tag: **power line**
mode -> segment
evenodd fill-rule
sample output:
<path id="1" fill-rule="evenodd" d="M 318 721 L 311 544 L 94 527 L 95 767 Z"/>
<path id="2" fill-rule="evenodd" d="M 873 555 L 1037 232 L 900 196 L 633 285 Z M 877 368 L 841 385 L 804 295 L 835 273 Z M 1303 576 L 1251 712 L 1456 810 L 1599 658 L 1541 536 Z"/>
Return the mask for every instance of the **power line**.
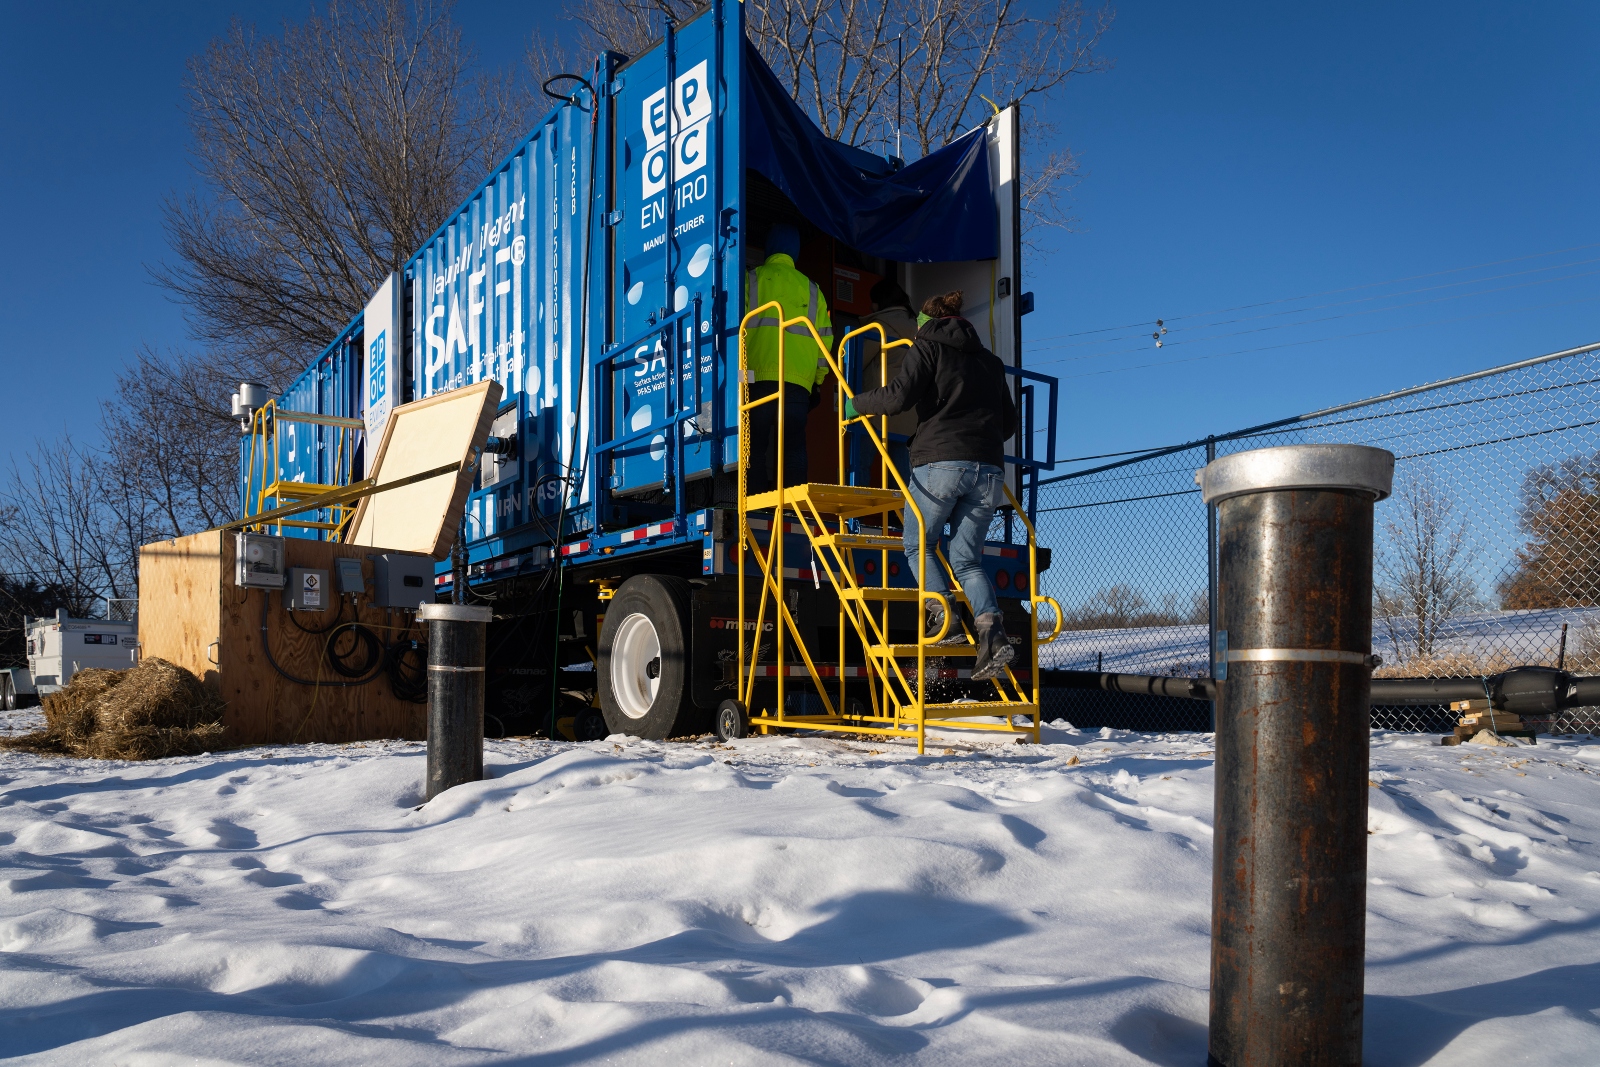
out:
<path id="1" fill-rule="evenodd" d="M 1438 271 L 1288 297 L 1225 308 L 1166 317 L 1163 321 L 1174 322 L 1186 319 L 1253 309 L 1281 303 L 1357 291 L 1362 289 L 1413 281 L 1450 274 L 1600 247 L 1600 242 L 1587 244 Z M 1154 325 L 1155 319 L 1123 325 L 1040 337 L 1031 340 L 1037 341 L 1082 336 Z"/>
<path id="2" fill-rule="evenodd" d="M 1446 296 L 1377 308 L 1348 312 L 1316 318 L 1206 336 L 1181 339 L 1167 343 L 1168 347 L 1223 339 L 1287 328 L 1292 328 L 1427 305 L 1577 279 L 1600 273 L 1598 269 L 1564 276 Z M 1035 367 L 1064 362 L 1077 361 L 1149 351 L 1148 345 L 1073 356 L 1063 356 L 1031 363 Z"/>
<path id="3" fill-rule="evenodd" d="M 1268 344 L 1257 349 L 1236 349 L 1231 352 L 1213 352 L 1209 355 L 1191 355 L 1180 360 L 1165 360 L 1159 363 L 1141 363 L 1131 366 L 1112 366 L 1100 371 L 1087 371 L 1081 374 L 1061 374 L 1065 382 L 1075 378 L 1097 378 L 1103 374 L 1117 374 L 1126 371 L 1142 371 L 1159 366 L 1173 366 L 1179 363 L 1196 363 L 1202 360 L 1217 360 L 1228 355 L 1247 355 L 1253 352 L 1273 352 L 1278 349 L 1288 349 L 1331 341 L 1346 341 L 1351 338 L 1371 338 L 1374 334 L 1393 333 L 1402 330 L 1421 330 L 1422 326 L 1441 326 L 1447 323 L 1468 322 L 1474 318 L 1492 318 L 1496 315 L 1511 315 L 1579 304 L 1600 301 L 1600 294 L 1566 301 L 1556 301 L 1552 304 L 1535 304 L 1529 307 L 1514 307 L 1476 315 L 1458 315 L 1452 318 L 1435 318 L 1434 322 L 1411 323 L 1404 326 L 1385 326 L 1380 330 L 1364 330 L 1353 333 L 1332 334 L 1323 338 L 1308 338 L 1304 341 L 1286 341 L 1281 344 Z"/>
<path id="4" fill-rule="evenodd" d="M 1177 328 L 1162 332 L 1181 333 L 1188 330 L 1209 328 L 1276 317 L 1399 297 L 1467 285 L 1474 285 L 1504 279 L 1600 262 L 1599 257 L 1495 275 L 1358 298 L 1346 301 L 1338 301 L 1229 320 L 1224 320 Z M 1109 338 L 1098 341 L 1083 341 L 1057 345 L 1047 345 L 1030 350 L 1037 352 L 1099 344 L 1124 338 Z M 1165 341 L 1168 346 L 1182 341 Z M 1142 333 L 1128 336 L 1147 336 Z"/>

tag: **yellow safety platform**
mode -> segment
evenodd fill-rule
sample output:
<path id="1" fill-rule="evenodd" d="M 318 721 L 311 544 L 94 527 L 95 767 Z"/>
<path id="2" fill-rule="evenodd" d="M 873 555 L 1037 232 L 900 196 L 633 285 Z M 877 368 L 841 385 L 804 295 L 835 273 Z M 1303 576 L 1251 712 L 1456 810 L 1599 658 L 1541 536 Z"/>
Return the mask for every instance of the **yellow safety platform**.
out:
<path id="1" fill-rule="evenodd" d="M 953 604 L 966 601 L 942 554 L 935 552 L 951 595 L 928 592 L 919 574 L 917 588 L 889 586 L 888 554 L 904 550 L 902 539 L 888 535 L 888 517 L 908 507 L 907 488 L 886 447 L 883 418 L 866 416 L 837 416 L 839 481 L 844 483 L 847 426 L 859 422 L 879 454 L 879 486 L 810 483 L 783 485 L 784 405 L 778 404 L 778 486 L 768 493 L 747 493 L 751 412 L 764 404 L 778 402 L 781 392 L 751 401 L 746 339 L 751 320 L 771 310 L 781 319 L 782 307 L 773 300 L 749 311 L 740 323 L 739 537 L 734 559 L 738 576 L 739 694 L 752 726 L 762 733 L 791 729 L 915 738 L 920 753 L 925 750 L 927 727 L 1010 733 L 1039 741 L 1040 707 L 1038 647 L 1059 635 L 1063 615 L 1053 599 L 1039 594 L 1036 531 L 1008 487 L 1007 498 L 1026 530 L 1030 565 L 1029 611 L 1035 621 L 1042 606 L 1053 609 L 1054 628 L 1043 636 L 1033 621 L 1024 639 L 1030 671 L 1026 690 L 1009 664 L 992 682 L 993 700 L 934 703 L 925 691 L 932 659 L 976 656 L 975 635 L 962 629 L 963 643 L 938 645 L 948 634 L 923 635 L 920 603 L 942 602 L 948 626 L 960 625 Z M 839 617 L 837 648 L 808 649 L 792 615 L 786 588 L 783 530 L 791 522 L 809 540 L 812 569 L 809 584 L 826 580 L 837 594 Z M 778 379 L 784 380 L 785 344 L 791 327 L 803 326 L 839 381 L 841 398 L 853 396 L 839 364 L 808 318 L 799 316 L 780 323 Z M 915 644 L 890 640 L 889 605 L 895 602 L 918 603 Z M 825 714 L 786 714 L 786 689 L 792 676 L 815 688 Z M 910 340 L 889 341 L 881 326 L 870 324 L 846 334 L 841 343 L 876 329 L 882 349 L 911 346 Z M 846 668 L 847 635 L 854 635 L 866 661 L 860 669 Z M 773 706 L 757 706 L 757 679 L 775 682 Z M 863 584 L 856 557 L 875 559 L 876 584 Z M 751 515 L 770 520 L 771 534 L 763 545 L 752 531 Z M 877 515 L 876 533 L 850 529 L 851 520 Z M 759 639 L 770 622 L 774 638 L 769 659 Z M 914 501 L 909 502 L 925 543 L 928 533 Z M 746 595 L 750 582 L 759 584 L 759 596 Z M 754 574 L 747 574 L 747 554 L 754 556 Z"/>
<path id="2" fill-rule="evenodd" d="M 300 412 L 278 407 L 276 400 L 271 400 L 252 413 L 249 430 L 250 444 L 246 484 L 256 487 L 255 507 L 250 514 L 261 514 L 344 488 L 351 484 L 355 443 L 365 424 L 359 419 Z M 332 428 L 333 452 L 329 468 L 335 479 L 331 484 L 284 480 L 278 476 L 283 464 L 284 434 L 281 429 L 287 424 L 307 424 Z M 267 523 L 255 524 L 252 528 L 263 531 L 270 526 L 281 536 L 284 526 L 326 531 L 328 540 L 336 540 L 355 512 L 357 500 L 327 507 L 328 519 L 282 517 Z"/>

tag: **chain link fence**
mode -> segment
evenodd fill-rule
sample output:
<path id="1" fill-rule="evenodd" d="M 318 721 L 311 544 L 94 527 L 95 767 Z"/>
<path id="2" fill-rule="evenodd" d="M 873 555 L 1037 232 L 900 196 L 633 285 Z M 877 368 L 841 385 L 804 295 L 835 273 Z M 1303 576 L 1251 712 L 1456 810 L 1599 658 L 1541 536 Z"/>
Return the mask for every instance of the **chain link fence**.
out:
<path id="1" fill-rule="evenodd" d="M 1381 677 L 1477 677 L 1524 665 L 1560 666 L 1577 674 L 1600 674 L 1600 345 L 1591 345 L 1169 448 L 1079 460 L 1085 466 L 1040 485 L 1037 512 L 1039 539 L 1055 551 L 1042 585 L 1063 607 L 1065 632 L 1042 652 L 1045 668 L 1198 677 L 1209 675 L 1213 556 L 1212 522 L 1193 478 L 1210 458 L 1240 451 L 1298 443 L 1352 443 L 1383 447 L 1397 456 L 1394 494 L 1376 509 L 1374 649 L 1384 660 Z M 1050 690 L 1044 711 L 1079 725 L 1152 730 L 1209 729 L 1209 703 L 1111 693 Z M 1375 728 L 1448 732 L 1453 719 L 1446 707 L 1373 708 Z M 1539 725 L 1555 732 L 1600 729 L 1597 709 L 1580 709 Z"/>

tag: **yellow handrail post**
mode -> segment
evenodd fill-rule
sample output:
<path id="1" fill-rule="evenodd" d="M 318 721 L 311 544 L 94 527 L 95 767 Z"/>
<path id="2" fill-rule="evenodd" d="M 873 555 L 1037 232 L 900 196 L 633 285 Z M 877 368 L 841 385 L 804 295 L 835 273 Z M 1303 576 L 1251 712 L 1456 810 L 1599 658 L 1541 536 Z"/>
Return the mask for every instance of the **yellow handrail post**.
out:
<path id="1" fill-rule="evenodd" d="M 1034 699 L 1030 706 L 1020 698 L 1024 688 L 1009 667 L 994 683 L 999 699 L 964 709 L 966 704 L 929 705 L 929 658 L 957 620 L 954 604 L 966 597 L 952 571 L 950 595 L 928 590 L 926 565 L 951 570 L 910 490 L 909 473 L 900 471 L 888 452 L 886 416 L 844 416 L 843 405 L 854 396 L 838 357 L 804 315 L 784 320 L 776 300 L 748 311 L 739 326 L 740 528 L 735 554 L 739 601 L 739 690 L 763 734 L 782 729 L 817 728 L 849 734 L 905 737 L 908 726 L 916 734 L 918 753 L 925 752 L 927 723 L 1000 713 L 1003 722 L 960 721 L 959 729 L 1017 732 L 1014 712 L 1032 711 L 1032 740 L 1039 740 L 1038 626 L 1030 639 Z M 786 434 L 787 334 L 808 335 L 839 382 L 835 450 L 839 486 L 788 485 Z M 787 601 L 785 536 L 790 514 L 810 541 L 815 583 L 825 576 L 838 593 L 837 700 L 832 700 L 823 676 L 828 667 L 815 662 Z M 773 494 L 758 494 L 772 515 L 768 540 L 762 547 L 751 528 L 748 478 L 751 412 L 765 402 L 779 404 Z M 748 335 L 750 320 L 777 307 L 778 383 L 771 395 L 751 401 Z M 893 546 L 888 521 L 898 503 L 919 529 L 908 556 L 917 571 L 915 589 L 891 587 L 888 562 Z M 883 468 L 875 486 L 845 487 L 850 426 L 859 421 Z M 773 604 L 776 709 L 756 712 L 754 692 L 769 595 Z M 787 653 L 791 638 L 826 714 L 788 713 Z M 871 709 L 852 713 L 848 700 L 846 620 L 856 629 L 865 659 L 864 682 Z M 895 645 L 890 629 L 890 601 L 913 600 L 918 636 L 914 646 Z M 1030 538 L 1030 606 L 1036 614 L 1045 604 L 1056 610 L 1056 635 L 1062 624 L 1058 605 L 1038 592 L 1036 533 L 1023 515 Z M 755 554 L 762 582 L 753 631 L 748 620 L 746 565 L 749 552 Z M 840 348 L 866 330 L 878 330 L 881 352 L 912 345 L 909 340 L 890 342 L 880 324 L 868 324 L 841 337 Z M 855 568 L 856 552 L 872 553 L 881 565 L 875 581 L 865 584 Z M 937 633 L 927 633 L 922 625 L 924 607 L 935 600 L 944 608 L 945 621 Z M 850 534 L 851 519 L 877 512 L 879 537 Z M 887 384 L 887 359 L 880 362 L 880 384 Z"/>

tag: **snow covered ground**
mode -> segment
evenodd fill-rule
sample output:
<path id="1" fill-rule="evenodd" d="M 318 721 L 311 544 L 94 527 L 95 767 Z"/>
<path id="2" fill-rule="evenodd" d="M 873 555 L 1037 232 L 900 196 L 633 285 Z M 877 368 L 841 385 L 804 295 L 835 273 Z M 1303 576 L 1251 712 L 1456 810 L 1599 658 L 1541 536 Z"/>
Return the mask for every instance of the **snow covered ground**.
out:
<path id="1" fill-rule="evenodd" d="M 910 745 L 782 737 L 713 744 L 491 742 L 488 779 L 419 805 L 425 749 L 406 743 L 256 749 L 145 764 L 91 763 L 0 753 L 0 1054 L 26 1064 L 901 1064 L 1201 1064 L 1205 1048 L 1212 770 L 1209 736 L 1091 733 L 1056 727 L 1042 747 L 947 741 L 919 759 Z M 1368 1064 L 1596 1064 L 1600 1049 L 1600 742 L 1544 739 L 1532 749 L 1440 748 L 1412 735 L 1374 737 L 1371 788 L 1367 1034 Z"/>

